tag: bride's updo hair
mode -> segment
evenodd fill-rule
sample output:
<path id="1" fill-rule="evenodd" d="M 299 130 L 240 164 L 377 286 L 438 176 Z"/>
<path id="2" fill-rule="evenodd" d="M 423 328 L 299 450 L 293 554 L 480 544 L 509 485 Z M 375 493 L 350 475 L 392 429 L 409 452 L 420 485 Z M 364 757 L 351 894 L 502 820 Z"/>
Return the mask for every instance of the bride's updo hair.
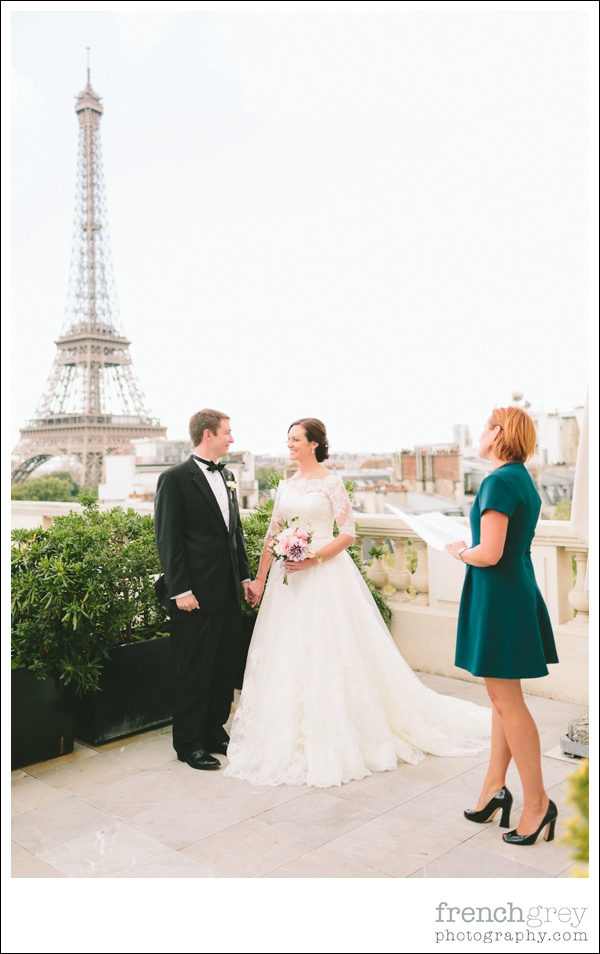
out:
<path id="1" fill-rule="evenodd" d="M 293 422 L 288 429 L 288 434 L 292 427 L 298 425 L 303 426 L 308 442 L 317 442 L 318 446 L 315 450 L 315 455 L 318 462 L 322 462 L 329 458 L 329 444 L 325 426 L 322 421 L 314 418 L 302 418 Z"/>

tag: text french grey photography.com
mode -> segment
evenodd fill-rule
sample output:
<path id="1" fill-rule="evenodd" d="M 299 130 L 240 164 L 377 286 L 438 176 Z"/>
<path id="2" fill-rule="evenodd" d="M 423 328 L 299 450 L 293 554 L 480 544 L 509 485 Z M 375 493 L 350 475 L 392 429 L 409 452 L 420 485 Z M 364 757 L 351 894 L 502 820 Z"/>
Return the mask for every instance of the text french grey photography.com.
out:
<path id="1" fill-rule="evenodd" d="M 438 944 L 472 942 L 507 945 L 528 943 L 569 942 L 587 943 L 586 916 L 589 908 L 564 906 L 560 907 L 540 905 L 527 906 L 508 901 L 498 905 L 482 906 L 455 906 L 442 900 L 436 907 L 434 943 Z"/>

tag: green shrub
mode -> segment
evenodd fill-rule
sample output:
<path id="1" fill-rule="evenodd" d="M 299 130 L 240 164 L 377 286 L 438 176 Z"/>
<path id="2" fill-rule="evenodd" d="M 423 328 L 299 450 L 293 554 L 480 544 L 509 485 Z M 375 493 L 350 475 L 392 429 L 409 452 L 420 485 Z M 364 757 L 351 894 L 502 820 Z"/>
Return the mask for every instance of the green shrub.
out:
<path id="1" fill-rule="evenodd" d="M 47 475 L 32 477 L 21 483 L 11 485 L 11 499 L 17 500 L 65 502 L 76 502 L 81 488 L 69 471 L 55 471 Z M 83 489 L 91 492 L 97 497 L 97 486 L 90 486 Z"/>
<path id="2" fill-rule="evenodd" d="M 126 642 L 145 640 L 168 632 L 167 614 L 156 598 L 153 587 L 153 575 L 161 571 L 155 544 L 153 518 L 118 508 L 100 512 L 93 491 L 85 490 L 78 495 L 84 511 L 57 518 L 49 530 L 36 529 L 16 530 L 12 532 L 12 668 L 29 668 L 41 679 L 56 671 L 65 684 L 74 681 L 78 695 L 97 688 L 103 659 L 107 657 L 111 648 Z"/>
<path id="3" fill-rule="evenodd" d="M 75 482 L 69 472 L 55 472 L 48 475 L 30 478 L 22 483 L 11 485 L 11 499 L 16 500 L 41 501 L 75 502 L 80 488 Z"/>
<path id="4" fill-rule="evenodd" d="M 418 560 L 418 553 L 416 545 L 412 541 L 408 540 L 405 545 L 406 561 L 407 570 L 412 574 L 416 571 Z"/>
<path id="5" fill-rule="evenodd" d="M 573 860 L 577 863 L 575 870 L 575 877 L 588 877 L 589 857 L 589 759 L 584 759 L 577 772 L 569 778 L 569 794 L 566 800 L 576 809 L 576 814 L 566 822 L 567 832 L 563 841 L 570 847 Z"/>
<path id="6" fill-rule="evenodd" d="M 249 516 L 242 518 L 242 522 L 245 547 L 250 567 L 252 579 L 256 578 L 257 573 L 264 542 L 272 517 L 274 501 L 269 498 L 262 502 Z M 269 476 L 268 483 L 268 489 L 275 489 L 282 478 L 282 474 L 274 473 Z M 258 612 L 258 607 L 253 609 L 244 600 L 241 605 L 244 615 L 255 616 Z"/>
<path id="7" fill-rule="evenodd" d="M 569 521 L 571 518 L 572 500 L 568 499 L 562 499 L 556 504 L 553 515 L 553 520 L 560 520 Z"/>
<path id="8" fill-rule="evenodd" d="M 154 592 L 153 578 L 161 569 L 155 545 L 153 518 L 118 507 L 100 512 L 93 489 L 84 489 L 78 496 L 84 512 L 58 517 L 49 529 L 21 529 L 12 532 L 12 610 L 11 659 L 13 668 L 28 668 L 42 680 L 56 671 L 65 684 L 74 683 L 78 695 L 97 689 L 103 662 L 112 648 L 124 643 L 149 639 L 168 633 L 168 619 Z M 272 515 L 273 501 L 268 499 L 243 521 L 245 543 L 253 577 L 256 573 L 264 541 Z M 368 586 L 386 623 L 391 623 L 392 613 L 386 599 L 365 576 L 359 545 L 355 544 L 348 551 Z M 282 475 L 272 474 L 269 486 L 276 487 Z M 243 601 L 243 612 L 252 615 L 256 613 Z"/>
<path id="9" fill-rule="evenodd" d="M 271 485 L 270 482 L 272 478 L 278 476 L 280 480 L 283 476 L 280 470 L 265 465 L 256 467 L 255 472 L 255 477 L 258 481 L 259 489 L 261 491 L 265 491 L 269 489 Z"/>

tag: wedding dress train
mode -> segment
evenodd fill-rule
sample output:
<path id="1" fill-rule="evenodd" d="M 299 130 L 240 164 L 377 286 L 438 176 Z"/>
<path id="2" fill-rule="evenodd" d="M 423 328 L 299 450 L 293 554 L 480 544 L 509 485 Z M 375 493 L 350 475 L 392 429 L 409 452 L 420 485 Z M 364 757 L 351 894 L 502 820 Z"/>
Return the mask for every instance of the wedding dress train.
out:
<path id="1" fill-rule="evenodd" d="M 435 692 L 423 685 L 401 656 L 361 575 L 346 551 L 325 562 L 290 575 L 288 585 L 283 585 L 283 563 L 273 563 L 252 638 L 240 702 L 233 721 L 225 775 L 245 779 L 257 785 L 302 784 L 319 787 L 336 786 L 377 772 L 396 769 L 398 759 L 415 764 L 428 753 L 440 756 L 466 756 L 488 748 L 491 730 L 491 710 Z M 332 473 L 321 480 L 292 479 L 279 483 L 270 533 L 280 520 L 297 517 L 301 526 L 314 531 L 313 546 L 319 549 L 332 540 L 334 518 L 341 532 L 354 534 L 354 518 L 347 493 L 341 479 Z"/>

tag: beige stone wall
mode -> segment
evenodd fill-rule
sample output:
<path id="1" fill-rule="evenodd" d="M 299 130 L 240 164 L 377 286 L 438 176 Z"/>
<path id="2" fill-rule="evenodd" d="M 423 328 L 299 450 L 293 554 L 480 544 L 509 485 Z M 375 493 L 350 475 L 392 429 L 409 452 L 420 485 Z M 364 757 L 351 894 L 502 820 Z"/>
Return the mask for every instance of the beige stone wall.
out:
<path id="1" fill-rule="evenodd" d="M 385 538 L 393 540 L 396 554 L 386 589 L 394 615 L 391 631 L 396 644 L 409 665 L 416 670 L 477 682 L 483 682 L 454 666 L 457 621 L 465 568 L 446 553 L 427 546 L 398 518 L 385 515 L 365 515 L 359 517 L 359 534 L 372 540 L 379 546 Z M 587 561 L 587 545 L 572 534 L 568 522 L 540 520 L 532 546 L 532 560 L 537 582 L 546 603 L 554 631 L 560 663 L 551 667 L 548 677 L 523 681 L 525 692 L 581 705 L 588 705 L 589 598 L 584 589 Z M 405 566 L 404 543 L 409 538 L 417 545 L 418 561 L 415 571 L 409 574 Z M 577 571 L 574 581 L 572 559 L 575 555 Z"/>
<path id="2" fill-rule="evenodd" d="M 579 440 L 579 429 L 575 416 L 561 419 L 561 441 L 565 463 L 572 466 L 576 465 Z"/>
<path id="3" fill-rule="evenodd" d="M 394 614 L 391 631 L 394 641 L 405 660 L 413 670 L 437 674 L 483 684 L 483 680 L 454 665 L 457 617 L 456 612 L 432 607 L 398 602 L 392 597 L 390 601 Z M 588 626 L 573 622 L 555 627 L 555 636 L 560 663 L 549 667 L 550 674 L 542 678 L 522 681 L 524 692 L 581 705 L 589 705 L 588 668 Z"/>

